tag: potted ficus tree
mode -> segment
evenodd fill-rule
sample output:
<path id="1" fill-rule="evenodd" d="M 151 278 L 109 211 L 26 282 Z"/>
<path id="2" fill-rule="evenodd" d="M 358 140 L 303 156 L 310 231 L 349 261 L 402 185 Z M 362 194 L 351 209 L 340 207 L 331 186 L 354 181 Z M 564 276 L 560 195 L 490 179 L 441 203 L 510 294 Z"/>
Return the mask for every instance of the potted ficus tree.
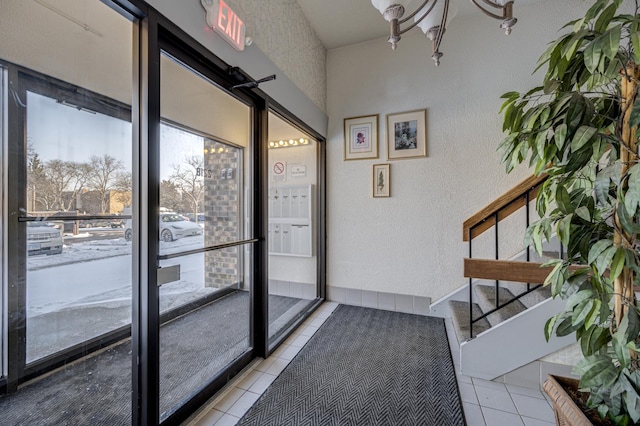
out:
<path id="1" fill-rule="evenodd" d="M 541 58 L 538 69 L 546 69 L 542 84 L 526 93 L 506 92 L 502 109 L 506 136 L 499 148 L 508 173 L 525 160 L 538 174 L 547 173 L 548 177 L 537 197 L 536 204 L 540 219 L 527 229 L 526 242 L 541 252 L 543 242 L 555 233 L 566 248 L 566 258 L 548 262 L 554 267 L 544 283 L 551 286 L 552 295 L 566 300 L 565 309 L 546 322 L 545 333 L 548 339 L 551 334 L 566 335 L 575 332 L 584 357 L 573 370 L 581 377 L 579 388 L 589 392 L 588 407 L 614 425 L 640 424 L 640 316 L 633 289 L 640 275 L 640 168 L 637 143 L 640 120 L 640 98 L 638 94 L 640 71 L 640 20 L 637 1 L 596 0 L 582 17 L 564 26 L 566 33 L 550 44 Z M 557 421 L 564 425 L 561 413 L 556 412 Z"/>

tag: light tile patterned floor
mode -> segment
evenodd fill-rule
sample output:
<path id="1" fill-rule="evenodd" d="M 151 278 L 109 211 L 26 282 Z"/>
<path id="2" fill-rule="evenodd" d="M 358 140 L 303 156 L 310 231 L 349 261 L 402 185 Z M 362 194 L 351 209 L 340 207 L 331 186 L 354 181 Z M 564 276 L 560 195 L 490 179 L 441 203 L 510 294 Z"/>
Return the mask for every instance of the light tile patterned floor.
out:
<path id="1" fill-rule="evenodd" d="M 320 306 L 268 359 L 255 361 L 237 377 L 206 406 L 188 425 L 193 426 L 233 426 L 239 420 L 284 369 L 339 304 L 328 302 Z M 459 387 L 468 426 L 547 426 L 555 424 L 551 407 L 541 391 L 463 376 L 457 373 Z M 456 371 L 459 372 L 459 347 L 452 343 L 451 349 Z M 457 342 L 450 319 L 446 323 L 450 342 Z"/>
<path id="2" fill-rule="evenodd" d="M 468 426 L 546 426 L 555 425 L 555 420 L 552 408 L 542 392 L 538 390 L 474 378 L 460 374 L 460 351 L 451 320 L 447 318 L 446 325 L 452 356 L 456 370 L 459 388 L 466 419 Z"/>

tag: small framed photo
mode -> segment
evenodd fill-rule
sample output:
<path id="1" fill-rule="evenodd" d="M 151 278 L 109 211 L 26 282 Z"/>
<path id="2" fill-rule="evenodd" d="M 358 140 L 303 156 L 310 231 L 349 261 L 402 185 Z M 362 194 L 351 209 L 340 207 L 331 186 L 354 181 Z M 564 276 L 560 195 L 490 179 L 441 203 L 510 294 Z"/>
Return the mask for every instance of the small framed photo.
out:
<path id="1" fill-rule="evenodd" d="M 373 197 L 390 197 L 390 164 L 377 164 L 373 166 Z"/>
<path id="2" fill-rule="evenodd" d="M 427 157 L 426 142 L 426 109 L 392 114 L 386 115 L 387 123 L 387 156 L 389 160 L 422 157 Z"/>
<path id="3" fill-rule="evenodd" d="M 344 118 L 344 160 L 370 159 L 374 159 L 378 158 L 378 114 L 368 116 Z"/>

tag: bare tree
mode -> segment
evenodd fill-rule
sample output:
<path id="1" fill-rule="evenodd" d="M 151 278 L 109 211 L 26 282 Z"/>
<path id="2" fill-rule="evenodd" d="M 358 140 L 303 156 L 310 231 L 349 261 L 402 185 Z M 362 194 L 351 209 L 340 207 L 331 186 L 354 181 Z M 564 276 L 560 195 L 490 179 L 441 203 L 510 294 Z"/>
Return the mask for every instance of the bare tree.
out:
<path id="1" fill-rule="evenodd" d="M 178 211 L 182 210 L 183 198 L 181 193 L 176 184 L 175 184 L 170 180 L 162 180 L 160 187 L 160 205 L 169 209 L 173 211 Z"/>
<path id="2" fill-rule="evenodd" d="M 131 172 L 127 171 L 122 171 L 117 173 L 114 182 L 114 189 L 119 192 L 116 196 L 118 202 L 122 203 L 125 206 L 131 206 L 132 202 L 132 177 Z"/>
<path id="3" fill-rule="evenodd" d="M 203 161 L 201 157 L 197 156 L 193 156 L 189 158 L 186 158 L 182 168 L 181 165 L 173 165 L 173 172 L 170 178 L 172 184 L 181 192 L 182 196 L 188 200 L 196 222 L 198 217 L 199 206 L 203 204 L 204 198 L 204 180 L 202 175 L 197 171 L 203 169 Z"/>
<path id="4" fill-rule="evenodd" d="M 28 143 L 27 154 L 27 196 L 29 201 L 27 207 L 29 211 L 36 211 L 41 209 L 48 210 L 48 207 L 46 197 L 46 192 L 41 194 L 40 191 L 45 191 L 46 179 L 44 165 L 37 154 L 33 149 L 32 145 Z"/>
<path id="5" fill-rule="evenodd" d="M 70 161 L 57 160 L 51 160 L 46 162 L 44 168 L 44 183 L 39 191 L 41 195 L 39 200 L 45 200 L 48 210 L 56 209 L 64 211 L 68 211 L 84 188 L 89 177 L 90 167 L 87 163 L 78 163 Z"/>
<path id="6" fill-rule="evenodd" d="M 91 169 L 89 181 L 89 188 L 98 192 L 101 206 L 101 213 L 107 212 L 108 204 L 108 198 L 110 191 L 114 187 L 116 178 L 119 172 L 125 171 L 122 161 L 108 155 L 107 153 L 102 156 L 92 156 L 90 160 L 90 165 Z"/>

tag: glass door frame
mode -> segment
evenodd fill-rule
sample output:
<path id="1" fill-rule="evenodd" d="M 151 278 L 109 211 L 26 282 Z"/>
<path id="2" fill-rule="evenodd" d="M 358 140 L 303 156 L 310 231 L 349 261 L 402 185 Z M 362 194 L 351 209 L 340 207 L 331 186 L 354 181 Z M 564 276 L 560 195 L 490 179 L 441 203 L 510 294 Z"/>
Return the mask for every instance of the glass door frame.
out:
<path id="1" fill-rule="evenodd" d="M 148 54 L 141 57 L 141 73 L 138 93 L 142 96 L 133 103 L 140 103 L 140 109 L 134 113 L 138 117 L 139 127 L 134 123 L 134 133 L 138 141 L 134 143 L 134 195 L 133 228 L 138 230 L 133 239 L 134 267 L 134 282 L 138 282 L 138 289 L 134 288 L 134 308 L 133 351 L 138 354 L 137 379 L 133 389 L 135 410 L 133 424 L 159 424 L 160 339 L 159 288 L 157 284 L 157 274 L 159 246 L 158 238 L 159 226 L 157 215 L 160 204 L 159 196 L 160 180 L 160 55 L 165 52 L 203 76 L 251 108 L 250 155 L 245 157 L 244 163 L 251 171 L 252 183 L 246 182 L 252 188 L 251 199 L 244 201 L 249 204 L 252 229 L 248 230 L 247 240 L 239 241 L 238 246 L 253 245 L 252 255 L 250 259 L 251 281 L 250 335 L 252 347 L 211 380 L 194 396 L 166 418 L 162 424 L 176 424 L 184 420 L 254 359 L 265 354 L 267 329 L 264 325 L 266 311 L 259 301 L 265 299 L 263 273 L 266 269 L 266 249 L 264 222 L 258 200 L 263 199 L 262 175 L 266 170 L 266 145 L 256 141 L 266 139 L 267 116 L 264 99 L 249 90 L 229 90 L 234 83 L 228 66 L 162 17 L 152 13 L 143 21 L 140 41 L 141 51 Z"/>
<path id="2" fill-rule="evenodd" d="M 317 207 L 313 210 L 318 220 L 314 225 L 315 229 L 314 236 L 315 243 L 313 250 L 317 258 L 316 273 L 316 299 L 309 304 L 297 317 L 284 326 L 284 330 L 271 342 L 267 339 L 268 348 L 267 356 L 273 353 L 296 329 L 313 311 L 323 303 L 326 298 L 326 188 L 326 143 L 325 139 L 292 114 L 288 110 L 278 103 L 269 98 L 267 110 L 292 126 L 297 128 L 315 141 L 316 149 L 315 155 L 317 175 L 315 184 L 318 188 L 314 191 L 314 203 Z M 268 276 L 265 281 L 267 286 L 266 292 L 269 293 L 268 288 L 269 281 Z M 265 180 L 269 186 L 269 178 L 266 174 Z M 268 204 L 267 206 L 267 217 L 268 221 Z"/>
<path id="3" fill-rule="evenodd" d="M 7 361 L 6 380 L 7 392 L 15 391 L 20 384 L 42 374 L 130 336 L 130 327 L 124 326 L 32 362 L 27 362 L 27 308 L 26 223 L 36 219 L 26 217 L 27 211 L 22 211 L 21 207 L 27 205 L 27 99 L 27 92 L 53 98 L 62 94 L 72 104 L 117 118 L 130 121 L 129 106 L 84 89 L 11 63 L 0 61 L 7 71 L 13 102 L 8 102 L 6 115 L 10 117 L 7 141 L 8 164 L 6 168 L 8 175 L 13 176 L 11 184 L 6 186 L 6 211 L 14 213 L 9 217 L 2 217 L 4 221 L 13 224 L 6 227 L 6 240 L 12 242 L 13 250 L 3 257 L 8 282 L 6 294 L 7 344 L 5 356 Z M 95 216 L 72 216 L 70 212 L 68 216 L 57 216 L 61 220 L 91 219 Z M 111 111 L 106 105 L 113 106 Z"/>
<path id="4" fill-rule="evenodd" d="M 138 238 L 133 239 L 134 274 L 133 305 L 134 306 L 132 335 L 133 343 L 133 425 L 159 424 L 159 383 L 160 377 L 159 330 L 160 320 L 158 303 L 159 289 L 157 284 L 158 223 L 156 213 L 152 206 L 159 206 L 160 160 L 159 154 L 160 136 L 160 55 L 163 50 L 252 107 L 251 152 L 245 159 L 245 167 L 251 168 L 251 183 L 245 182 L 252 190 L 247 202 L 252 219 L 253 254 L 249 260 L 251 275 L 251 333 L 252 349 L 209 382 L 200 392 L 171 414 L 162 424 L 180 424 L 204 404 L 232 378 L 257 357 L 266 358 L 325 299 L 326 267 L 326 193 L 325 139 L 301 120 L 258 88 L 231 90 L 231 86 L 254 80 L 241 69 L 227 64 L 170 21 L 158 14 L 141 0 L 128 0 L 146 12 L 134 41 L 134 54 L 140 58 L 135 71 L 133 109 L 134 145 L 134 194 L 133 224 L 139 231 Z M 318 255 L 318 300 L 270 349 L 268 338 L 268 187 L 269 183 L 268 148 L 268 110 L 273 110 L 302 129 L 318 142 L 318 230 L 316 247 Z"/>
<path id="5" fill-rule="evenodd" d="M 0 214 L 0 308 L 0 390 L 6 385 L 6 376 L 8 373 L 8 354 L 7 350 L 8 346 L 7 296 L 8 284 L 7 251 L 8 246 L 7 229 L 8 219 L 6 214 L 7 210 L 7 196 L 8 184 L 7 161 L 8 144 L 7 129 L 8 119 L 7 114 L 8 94 L 8 71 L 4 65 L 0 63 L 0 186 L 2 189 L 0 199 L 0 207 L 2 214 Z"/>

